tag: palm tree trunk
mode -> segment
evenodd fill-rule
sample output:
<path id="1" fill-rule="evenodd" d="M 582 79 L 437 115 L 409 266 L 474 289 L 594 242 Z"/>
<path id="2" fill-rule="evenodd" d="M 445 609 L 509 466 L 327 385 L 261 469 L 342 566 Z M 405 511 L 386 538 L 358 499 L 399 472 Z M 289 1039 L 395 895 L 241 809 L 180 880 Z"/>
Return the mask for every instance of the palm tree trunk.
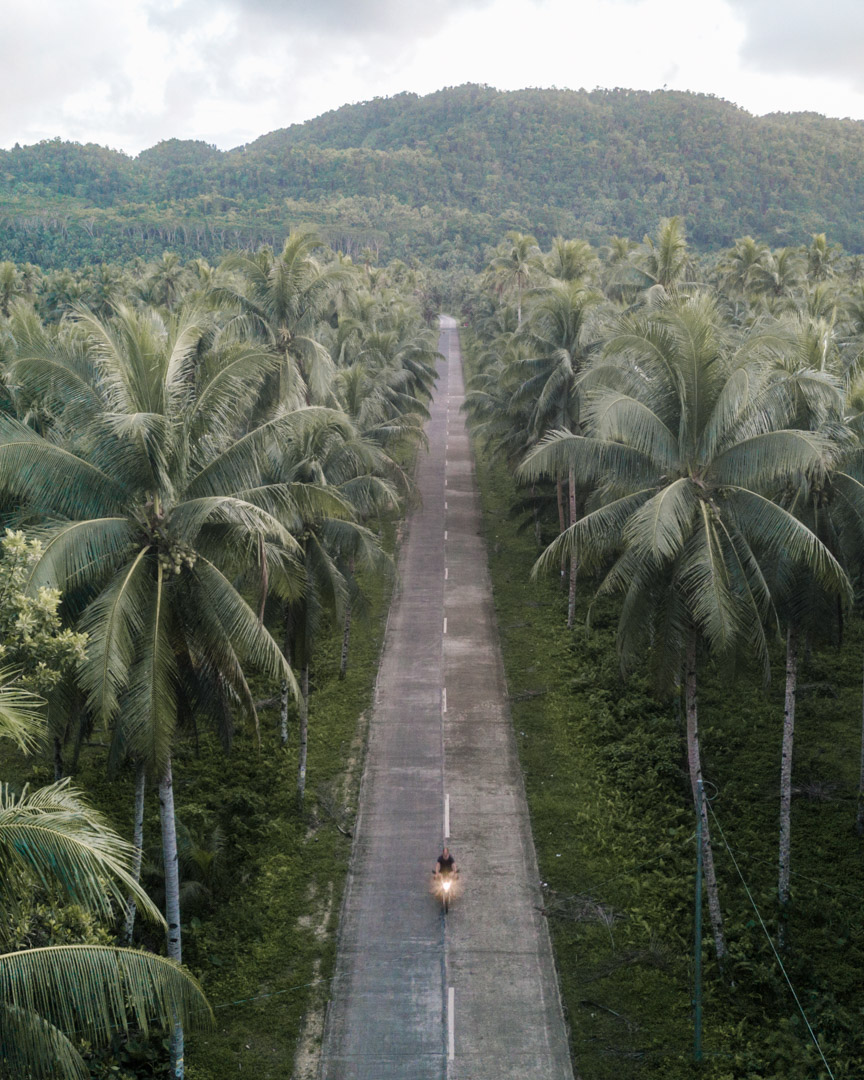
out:
<path id="1" fill-rule="evenodd" d="M 856 832 L 860 835 L 864 835 L 864 698 L 862 698 L 862 731 L 858 797 L 856 823 Z"/>
<path id="2" fill-rule="evenodd" d="M 559 478 L 556 482 L 556 490 L 559 521 L 559 534 L 563 533 L 567 528 L 564 504 L 563 485 L 563 481 Z M 561 560 L 560 581 L 562 590 L 565 586 L 566 576 L 566 555 L 562 555 Z"/>
<path id="3" fill-rule="evenodd" d="M 169 756 L 159 787 L 159 797 L 165 885 L 165 900 L 167 928 L 167 952 L 169 957 L 178 963 L 182 963 L 182 948 L 178 858 L 171 761 Z M 171 1075 L 177 1080 L 184 1078 L 184 1036 L 182 1025 L 175 1019 L 171 1037 L 170 1053 L 171 1059 Z"/>
<path id="4" fill-rule="evenodd" d="M 288 738 L 288 717 L 289 695 L 289 685 L 287 681 L 282 681 L 280 688 L 280 741 L 283 746 L 287 744 Z M 284 616 L 284 638 L 283 653 L 289 665 L 291 665 L 291 629 L 290 606 L 286 604 Z"/>
<path id="5" fill-rule="evenodd" d="M 345 678 L 346 674 L 350 640 L 351 624 L 351 617 L 352 615 L 350 598 L 346 604 L 343 628 L 342 645 L 341 650 L 339 676 L 340 680 Z"/>
<path id="6" fill-rule="evenodd" d="M 542 543 L 541 526 L 536 499 L 536 485 L 532 485 L 530 492 L 532 503 L 532 512 L 535 540 L 538 549 L 542 548 Z"/>
<path id="7" fill-rule="evenodd" d="M 721 963 L 727 954 L 727 950 L 719 901 L 719 894 L 711 844 L 706 801 L 704 797 L 699 798 L 699 781 L 702 777 L 701 768 L 701 753 L 698 728 L 697 697 L 696 636 L 695 630 L 691 630 L 687 645 L 685 680 L 687 754 L 694 805 L 702 819 L 702 838 L 704 877 L 717 958 Z"/>
<path id="8" fill-rule="evenodd" d="M 346 674 L 350 641 L 352 612 L 350 595 L 346 602 L 346 606 L 344 620 L 339 675 L 340 680 L 345 678 Z M 350 575 L 353 575 L 355 567 L 353 555 L 349 560 L 348 566 Z"/>
<path id="9" fill-rule="evenodd" d="M 305 795 L 307 760 L 308 732 L 309 671 L 308 659 L 303 665 L 301 679 L 301 698 L 299 706 L 299 720 L 300 740 L 298 778 L 298 801 L 302 805 Z"/>
<path id="10" fill-rule="evenodd" d="M 263 626 L 266 605 L 269 589 L 269 570 L 267 562 L 265 545 L 263 536 L 259 536 L 259 559 L 261 570 L 261 595 L 259 609 L 259 623 Z"/>
<path id="11" fill-rule="evenodd" d="M 143 762 L 139 762 L 136 774 L 133 835 L 134 858 L 132 872 L 136 883 L 140 882 L 143 842 L 144 814 L 146 783 L 146 767 Z M 127 908 L 123 939 L 127 947 L 132 942 L 136 912 L 136 902 L 134 897 L 130 897 L 127 903 Z"/>
<path id="12" fill-rule="evenodd" d="M 784 909 L 789 897 L 791 825 L 791 787 L 798 665 L 798 644 L 797 627 L 790 620 L 787 635 L 785 702 L 781 760 L 778 894 L 781 905 Z"/>
<path id="13" fill-rule="evenodd" d="M 575 556 L 571 555 L 570 562 L 570 576 L 569 583 L 567 629 L 572 629 L 575 617 L 576 585 L 578 566 Z M 570 525 L 575 524 L 577 511 L 576 503 L 575 471 L 572 467 L 569 472 L 569 497 Z"/>
<path id="14" fill-rule="evenodd" d="M 69 774 L 73 775 L 77 774 L 82 745 L 89 733 L 89 722 L 85 717 L 83 709 L 79 707 L 78 714 L 78 719 L 73 747 L 72 756 L 69 768 Z"/>
<path id="15" fill-rule="evenodd" d="M 61 738 L 55 735 L 53 742 L 53 753 L 54 779 L 56 783 L 64 778 L 65 772 L 63 759 L 62 744 Z"/>

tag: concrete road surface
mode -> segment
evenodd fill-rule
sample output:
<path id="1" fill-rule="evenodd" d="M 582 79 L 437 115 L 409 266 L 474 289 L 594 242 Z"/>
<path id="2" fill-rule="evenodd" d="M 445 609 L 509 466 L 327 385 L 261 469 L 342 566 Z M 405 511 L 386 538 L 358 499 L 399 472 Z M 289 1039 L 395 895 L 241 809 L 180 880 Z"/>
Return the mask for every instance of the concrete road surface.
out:
<path id="1" fill-rule="evenodd" d="M 355 840 L 321 1061 L 320 1080 L 569 1080 L 573 1078 L 547 929 L 541 915 L 538 872 L 507 703 L 470 446 L 460 407 L 465 396 L 456 321 L 441 317 L 439 381 L 428 424 L 429 452 L 419 461 L 417 479 L 423 505 L 412 515 L 400 559 L 400 589 L 391 609 L 371 724 Z M 445 920 L 428 885 L 446 830 L 460 870 L 461 892 Z"/>

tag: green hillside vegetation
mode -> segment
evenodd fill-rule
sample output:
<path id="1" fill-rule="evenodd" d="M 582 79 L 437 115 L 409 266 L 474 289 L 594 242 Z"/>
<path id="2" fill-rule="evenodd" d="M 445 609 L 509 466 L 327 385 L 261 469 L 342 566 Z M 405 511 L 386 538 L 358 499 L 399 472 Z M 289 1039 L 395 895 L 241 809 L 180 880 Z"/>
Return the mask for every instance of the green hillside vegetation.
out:
<path id="1" fill-rule="evenodd" d="M 863 194 L 864 125 L 810 114 L 778 114 L 757 118 L 719 98 L 680 92 L 533 90 L 505 92 L 468 84 L 421 97 L 410 93 L 341 108 L 311 121 L 265 135 L 246 146 L 224 153 L 202 142 L 167 140 L 133 158 L 101 147 L 50 141 L 0 152 L 0 257 L 55 267 L 155 256 L 170 248 L 185 257 L 215 257 L 236 246 L 280 245 L 292 227 L 313 223 L 335 247 L 352 254 L 371 246 L 382 258 L 420 259 L 444 267 L 482 265 L 484 250 L 510 228 L 534 232 L 544 244 L 556 235 L 580 235 L 598 244 L 617 234 L 639 239 L 663 216 L 682 215 L 695 247 L 715 250 L 748 233 L 776 247 L 802 243 L 811 232 L 824 232 L 850 252 L 864 251 L 864 232 L 859 213 Z"/>

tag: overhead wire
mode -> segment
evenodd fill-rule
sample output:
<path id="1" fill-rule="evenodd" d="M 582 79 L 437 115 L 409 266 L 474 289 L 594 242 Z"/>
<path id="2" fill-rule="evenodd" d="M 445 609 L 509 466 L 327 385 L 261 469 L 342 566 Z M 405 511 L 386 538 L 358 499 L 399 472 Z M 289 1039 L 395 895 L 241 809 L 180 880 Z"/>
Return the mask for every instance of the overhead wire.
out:
<path id="1" fill-rule="evenodd" d="M 777 949 L 764 921 L 760 911 L 715 813 L 709 801 L 708 808 L 751 904 L 780 969 L 800 1012 L 810 1036 L 821 1058 L 831 1080 L 835 1080 L 833 1072 L 822 1049 L 821 1045 L 806 1014 Z"/>

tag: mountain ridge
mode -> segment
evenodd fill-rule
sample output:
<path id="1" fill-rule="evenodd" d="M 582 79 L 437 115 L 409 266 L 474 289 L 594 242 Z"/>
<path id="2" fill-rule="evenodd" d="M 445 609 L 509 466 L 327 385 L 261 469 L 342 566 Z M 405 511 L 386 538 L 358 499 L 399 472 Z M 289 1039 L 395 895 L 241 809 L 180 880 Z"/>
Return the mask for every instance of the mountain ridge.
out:
<path id="1" fill-rule="evenodd" d="M 53 140 L 0 153 L 0 254 L 14 258 L 61 257 L 25 239 L 27 229 L 44 232 L 46 216 L 65 213 L 66 228 L 80 229 L 86 219 L 105 243 L 84 245 L 102 258 L 123 257 L 122 237 L 134 223 L 153 251 L 164 250 L 186 228 L 181 253 L 214 255 L 230 241 L 251 246 L 276 241 L 297 225 L 318 225 L 332 242 L 350 251 L 372 235 L 386 256 L 434 258 L 478 265 L 487 247 L 511 227 L 535 233 L 542 242 L 557 234 L 581 235 L 598 244 L 617 233 L 638 239 L 664 216 L 680 214 L 696 247 L 713 250 L 748 232 L 775 246 L 804 242 L 812 232 L 824 232 L 851 251 L 864 251 L 864 122 L 805 113 L 774 113 L 759 118 L 723 98 L 680 91 L 532 89 L 502 92 L 476 83 L 420 95 L 408 92 L 335 109 L 303 123 L 272 131 L 241 147 L 223 151 L 200 140 L 167 139 L 133 157 L 101 147 Z"/>

